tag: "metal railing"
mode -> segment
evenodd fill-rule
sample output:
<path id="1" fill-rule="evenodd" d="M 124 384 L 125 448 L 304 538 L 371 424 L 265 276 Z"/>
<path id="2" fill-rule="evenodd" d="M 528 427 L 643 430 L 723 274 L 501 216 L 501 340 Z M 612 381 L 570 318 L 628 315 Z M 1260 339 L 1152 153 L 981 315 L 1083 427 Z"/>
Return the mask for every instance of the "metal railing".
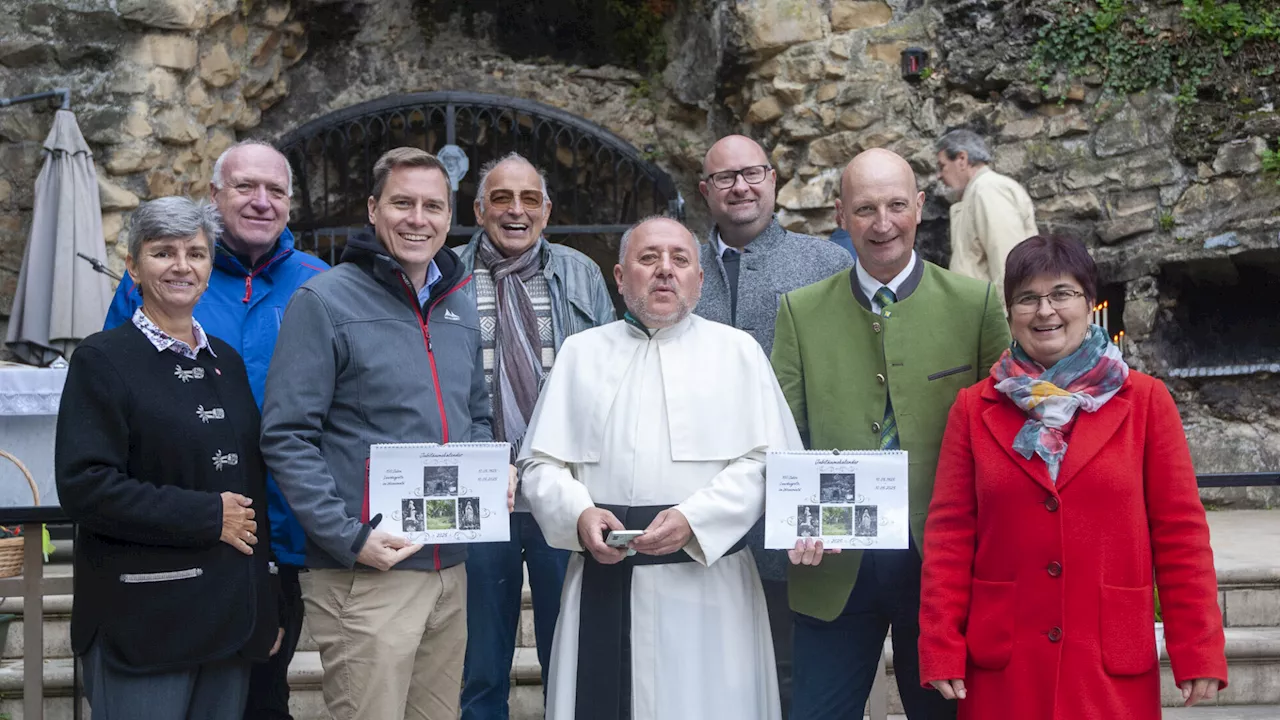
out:
<path id="1" fill-rule="evenodd" d="M 33 540 L 24 544 L 24 573 L 17 577 L 0 579 L 0 596 L 23 596 L 24 669 L 23 670 L 23 717 L 27 720 L 44 720 L 44 706 L 43 596 L 48 595 L 64 595 L 73 593 L 73 576 L 45 578 L 41 539 L 44 524 L 61 525 L 72 523 L 59 506 L 40 506 L 36 507 L 0 507 L 0 525 L 22 525 L 24 537 Z M 1280 472 L 1238 473 L 1204 474 L 1196 476 L 1200 488 L 1220 488 L 1270 486 L 1280 486 Z M 871 720 L 886 720 L 888 716 L 888 690 L 886 657 L 883 651 L 868 702 L 868 712 Z M 80 701 L 78 689 L 78 672 L 73 683 L 74 717 L 80 718 Z"/>

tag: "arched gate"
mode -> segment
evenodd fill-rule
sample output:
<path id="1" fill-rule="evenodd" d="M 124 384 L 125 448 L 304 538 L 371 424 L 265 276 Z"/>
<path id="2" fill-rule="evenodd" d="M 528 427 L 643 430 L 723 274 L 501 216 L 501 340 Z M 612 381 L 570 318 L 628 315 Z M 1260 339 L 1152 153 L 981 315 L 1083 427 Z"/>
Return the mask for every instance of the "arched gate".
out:
<path id="1" fill-rule="evenodd" d="M 277 144 L 294 168 L 295 184 L 291 223 L 299 248 L 333 263 L 339 258 L 347 236 L 365 225 L 373 165 L 381 154 L 392 147 L 414 146 L 439 155 L 444 146 L 457 146 L 470 166 L 456 190 L 450 243 L 464 242 L 477 228 L 472 206 L 481 165 L 514 150 L 527 157 L 546 174 L 553 209 L 546 235 L 585 252 L 601 265 L 610 284 L 618 237 L 631 223 L 654 213 L 683 218 L 683 201 L 670 176 L 644 158 L 633 146 L 604 128 L 560 110 L 533 101 L 497 95 L 449 91 L 390 96 L 343 109 L 306 124 L 282 137 Z"/>

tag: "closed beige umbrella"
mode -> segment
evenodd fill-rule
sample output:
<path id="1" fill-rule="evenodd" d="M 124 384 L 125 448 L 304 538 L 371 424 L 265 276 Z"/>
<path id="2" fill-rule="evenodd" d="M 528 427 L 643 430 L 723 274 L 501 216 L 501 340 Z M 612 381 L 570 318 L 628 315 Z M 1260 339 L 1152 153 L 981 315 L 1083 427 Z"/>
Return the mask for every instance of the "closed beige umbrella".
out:
<path id="1" fill-rule="evenodd" d="M 101 329 L 112 296 L 108 279 L 76 256 L 78 252 L 105 262 L 105 250 L 96 172 L 91 154 L 71 110 L 58 110 L 45 144 L 46 160 L 37 179 L 31 232 L 24 256 L 5 343 L 20 361 L 44 367 L 60 356 L 69 357 L 79 340 Z"/>

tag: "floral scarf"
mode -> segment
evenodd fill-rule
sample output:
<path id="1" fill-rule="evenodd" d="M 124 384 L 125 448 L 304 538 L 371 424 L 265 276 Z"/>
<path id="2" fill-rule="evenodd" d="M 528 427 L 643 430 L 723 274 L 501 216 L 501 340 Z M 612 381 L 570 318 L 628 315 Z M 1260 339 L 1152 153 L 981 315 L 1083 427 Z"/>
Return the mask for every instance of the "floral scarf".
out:
<path id="1" fill-rule="evenodd" d="M 1129 369 L 1120 352 L 1098 325 L 1092 325 L 1080 347 L 1047 369 L 1030 358 L 1015 341 L 1002 355 L 989 373 L 996 382 L 995 389 L 1004 394 L 1029 416 L 1014 440 L 1013 448 L 1028 460 L 1036 453 L 1045 461 L 1052 481 L 1056 481 L 1067 446 L 1065 435 L 1073 422 L 1078 408 L 1094 413 L 1117 393 L 1127 378 Z"/>

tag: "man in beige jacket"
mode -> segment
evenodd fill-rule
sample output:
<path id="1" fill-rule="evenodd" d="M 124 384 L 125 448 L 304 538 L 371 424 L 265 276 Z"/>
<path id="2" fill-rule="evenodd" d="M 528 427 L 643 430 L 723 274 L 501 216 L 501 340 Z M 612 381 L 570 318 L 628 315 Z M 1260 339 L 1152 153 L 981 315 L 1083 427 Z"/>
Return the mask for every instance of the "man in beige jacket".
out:
<path id="1" fill-rule="evenodd" d="M 1003 287 L 1005 258 L 1015 245 L 1038 233 L 1032 201 L 1019 182 L 990 169 L 991 155 L 982 138 L 970 130 L 955 130 L 944 135 L 936 144 L 938 165 L 942 180 L 956 199 L 950 210 L 951 259 L 949 269 L 960 274 L 993 283 L 998 288 Z"/>

